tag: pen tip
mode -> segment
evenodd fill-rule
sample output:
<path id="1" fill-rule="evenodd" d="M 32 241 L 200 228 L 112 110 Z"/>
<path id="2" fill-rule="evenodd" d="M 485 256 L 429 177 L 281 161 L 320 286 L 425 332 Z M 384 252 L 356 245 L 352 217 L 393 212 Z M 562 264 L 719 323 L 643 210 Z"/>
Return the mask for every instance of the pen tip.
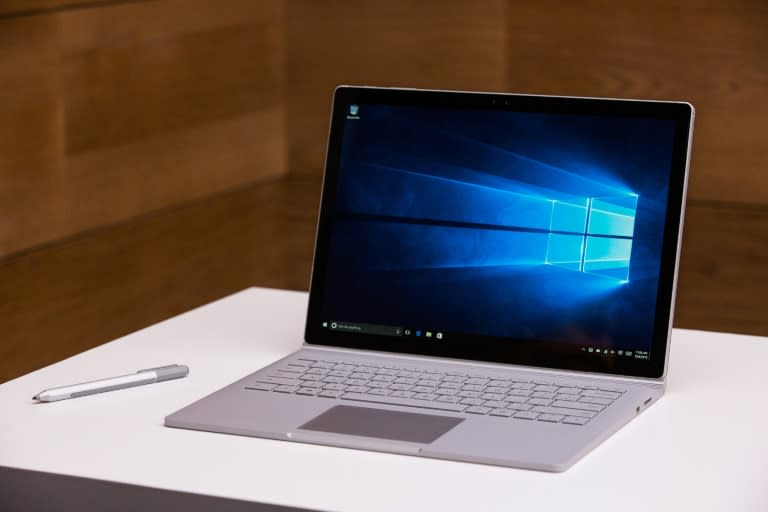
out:
<path id="1" fill-rule="evenodd" d="M 33 400 L 37 400 L 39 399 L 39 395 L 35 395 L 33 398 Z"/>

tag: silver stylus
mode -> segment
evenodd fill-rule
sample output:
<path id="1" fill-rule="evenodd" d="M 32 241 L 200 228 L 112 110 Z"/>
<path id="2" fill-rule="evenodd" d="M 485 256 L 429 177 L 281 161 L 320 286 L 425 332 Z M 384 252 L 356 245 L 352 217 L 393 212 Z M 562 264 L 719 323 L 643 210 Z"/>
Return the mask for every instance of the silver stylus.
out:
<path id="1" fill-rule="evenodd" d="M 189 367 L 182 365 L 171 365 L 151 369 L 141 370 L 136 373 L 56 388 L 45 390 L 35 395 L 33 399 L 42 402 L 50 402 L 73 398 L 147 384 L 184 377 L 188 375 Z"/>

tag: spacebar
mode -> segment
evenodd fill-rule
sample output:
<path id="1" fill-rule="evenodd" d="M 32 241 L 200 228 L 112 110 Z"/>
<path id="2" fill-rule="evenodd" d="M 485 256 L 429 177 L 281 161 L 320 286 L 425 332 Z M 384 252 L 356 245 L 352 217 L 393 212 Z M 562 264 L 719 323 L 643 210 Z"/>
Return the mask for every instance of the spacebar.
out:
<path id="1" fill-rule="evenodd" d="M 342 399 L 362 402 L 395 405 L 456 412 L 460 412 L 467 408 L 467 405 L 449 403 L 435 402 L 430 401 L 391 397 L 375 395 L 369 395 L 358 393 L 347 393 L 339 397 Z"/>

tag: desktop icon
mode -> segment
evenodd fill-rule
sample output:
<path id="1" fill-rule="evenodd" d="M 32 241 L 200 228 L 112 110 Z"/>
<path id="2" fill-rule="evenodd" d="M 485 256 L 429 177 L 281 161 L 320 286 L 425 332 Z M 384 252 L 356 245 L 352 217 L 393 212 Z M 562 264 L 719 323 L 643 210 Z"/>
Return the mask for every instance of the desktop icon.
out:
<path id="1" fill-rule="evenodd" d="M 336 329 L 337 328 L 337 324 L 338 323 L 334 322 L 330 324 L 332 329 Z"/>
<path id="2" fill-rule="evenodd" d="M 439 332 L 437 333 L 436 334 L 436 338 L 439 339 L 443 339 L 443 333 Z"/>
<path id="3" fill-rule="evenodd" d="M 624 350 L 623 352 L 623 350 L 618 350 L 618 355 L 621 355 L 619 356 L 623 355 Z"/>
<path id="4" fill-rule="evenodd" d="M 417 337 L 421 336 L 421 331 L 419 330 L 418 329 L 415 333 L 415 334 Z"/>
<path id="5" fill-rule="evenodd" d="M 430 331 L 426 331 L 426 337 L 432 337 L 433 333 Z"/>
<path id="6" fill-rule="evenodd" d="M 407 329 L 404 332 L 404 333 L 406 336 L 410 336 L 411 334 L 411 330 Z"/>
<path id="7" fill-rule="evenodd" d="M 356 116 L 358 115 L 359 107 L 358 105 L 350 105 L 349 110 L 349 114 L 352 116 Z"/>
<path id="8" fill-rule="evenodd" d="M 328 323 L 327 322 L 323 322 L 322 325 L 324 328 L 328 326 Z"/>
<path id="9" fill-rule="evenodd" d="M 589 349 L 588 347 L 588 352 L 592 353 L 594 350 L 591 346 Z"/>

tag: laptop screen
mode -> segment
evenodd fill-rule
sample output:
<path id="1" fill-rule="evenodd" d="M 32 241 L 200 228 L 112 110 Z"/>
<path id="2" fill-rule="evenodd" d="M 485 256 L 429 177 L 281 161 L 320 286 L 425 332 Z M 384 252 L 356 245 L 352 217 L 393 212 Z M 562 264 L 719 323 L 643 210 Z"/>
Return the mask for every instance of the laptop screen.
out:
<path id="1" fill-rule="evenodd" d="M 307 332 L 307 342 L 579 370 L 645 375 L 660 357 L 662 366 L 669 323 L 682 190 L 688 126 L 677 109 L 658 110 L 659 103 L 563 99 L 549 105 L 546 98 L 503 96 L 480 103 L 477 95 L 449 94 L 434 101 L 416 91 L 400 91 L 399 98 L 358 89 L 346 96 L 341 88 L 336 98 Z M 473 96 L 470 103 L 462 102 L 462 96 Z"/>

